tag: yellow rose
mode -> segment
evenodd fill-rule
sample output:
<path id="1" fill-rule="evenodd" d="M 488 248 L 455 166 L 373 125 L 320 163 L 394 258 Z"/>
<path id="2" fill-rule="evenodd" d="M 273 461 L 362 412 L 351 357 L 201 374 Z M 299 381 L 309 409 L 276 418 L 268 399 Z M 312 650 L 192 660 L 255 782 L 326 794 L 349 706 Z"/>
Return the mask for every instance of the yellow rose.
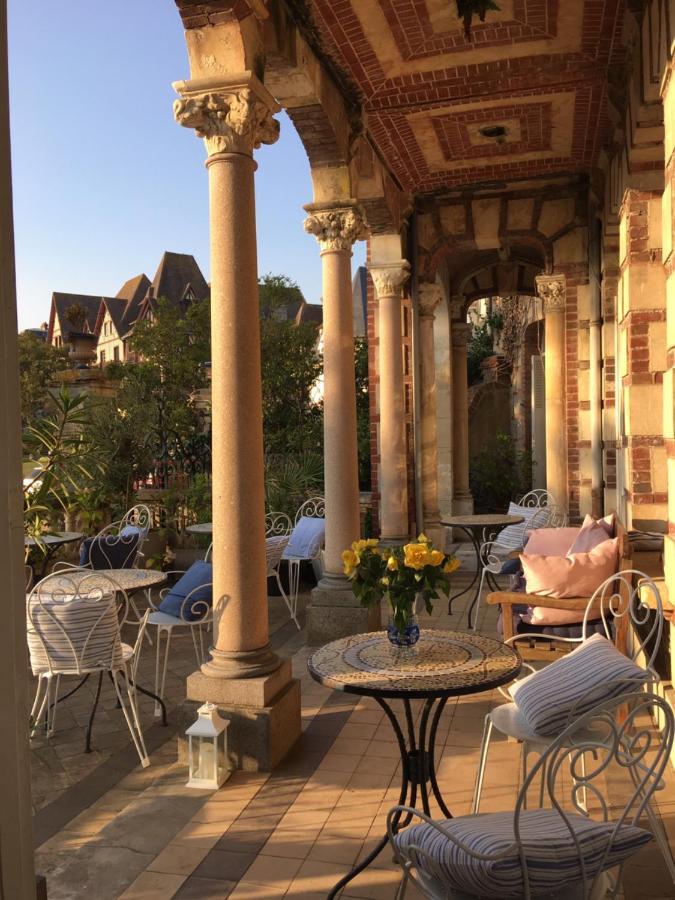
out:
<path id="1" fill-rule="evenodd" d="M 352 575 L 360 561 L 360 556 L 352 550 L 346 550 L 342 552 L 342 557 L 344 569 L 344 574 L 348 577 Z"/>
<path id="2" fill-rule="evenodd" d="M 427 544 L 423 543 L 411 543 L 404 546 L 404 562 L 407 567 L 417 570 L 423 569 L 427 563 L 428 549 Z"/>
<path id="3" fill-rule="evenodd" d="M 428 538 L 424 533 L 420 533 L 418 536 L 417 541 L 419 543 L 429 544 L 430 542 Z"/>
<path id="4" fill-rule="evenodd" d="M 444 561 L 445 555 L 441 551 L 437 550 L 429 550 L 427 564 L 434 566 L 438 566 Z"/>
<path id="5" fill-rule="evenodd" d="M 377 539 L 361 539 L 352 543 L 352 550 L 359 553 L 366 549 L 373 549 L 377 547 L 379 543 Z"/>
<path id="6" fill-rule="evenodd" d="M 387 569 L 390 571 L 398 571 L 399 567 L 399 563 L 395 556 L 390 554 L 390 555 L 387 561 Z"/>
<path id="7" fill-rule="evenodd" d="M 446 574 L 451 574 L 457 570 L 460 566 L 460 561 L 455 557 L 450 557 L 447 561 L 442 571 Z"/>

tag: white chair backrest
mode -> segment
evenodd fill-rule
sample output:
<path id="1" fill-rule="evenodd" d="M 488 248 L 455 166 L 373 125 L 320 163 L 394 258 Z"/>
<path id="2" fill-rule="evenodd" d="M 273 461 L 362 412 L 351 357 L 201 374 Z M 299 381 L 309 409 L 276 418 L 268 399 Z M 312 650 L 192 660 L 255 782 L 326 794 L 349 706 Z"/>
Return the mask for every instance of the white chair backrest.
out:
<path id="1" fill-rule="evenodd" d="M 135 566 L 141 545 L 145 539 L 140 531 L 131 526 L 123 526 L 122 521 L 112 523 L 98 533 L 89 543 L 88 560 L 89 567 L 99 570 L 110 569 L 131 568 Z"/>
<path id="2" fill-rule="evenodd" d="M 525 494 L 517 502 L 518 506 L 530 508 L 536 507 L 538 508 L 556 506 L 558 505 L 556 500 L 551 493 L 544 489 L 533 489 Z"/>
<path id="3" fill-rule="evenodd" d="M 281 560 L 284 551 L 289 541 L 289 535 L 274 535 L 266 537 L 266 562 L 268 574 L 274 573 Z"/>
<path id="4" fill-rule="evenodd" d="M 295 525 L 297 525 L 301 518 L 305 517 L 312 518 L 325 518 L 325 499 L 322 497 L 314 497 L 305 501 L 299 508 L 295 517 Z"/>
<path id="5" fill-rule="evenodd" d="M 556 811 L 561 821 L 561 833 L 575 836 L 572 815 L 612 824 L 597 844 L 594 839 L 591 853 L 584 855 L 581 842 L 568 840 L 568 846 L 576 848 L 578 869 L 583 875 L 583 897 L 596 896 L 595 889 L 615 845 L 623 840 L 622 827 L 638 825 L 650 797 L 659 786 L 670 758 L 675 728 L 675 720 L 669 702 L 651 693 L 626 692 L 578 717 L 552 742 L 527 775 L 518 795 L 514 818 L 514 833 L 521 859 L 526 898 L 531 897 L 527 855 L 521 835 L 521 819 L 532 814 L 526 811 L 527 790 L 543 778 L 547 797 L 543 805 Z M 656 713 L 660 724 L 659 731 L 654 727 L 652 717 Z M 573 867 L 570 859 L 564 871 L 571 871 Z"/>
<path id="6" fill-rule="evenodd" d="M 649 670 L 653 670 L 656 656 L 660 645 L 663 627 L 663 604 L 658 588 L 650 578 L 638 570 L 624 570 L 610 577 L 597 588 L 586 607 L 582 630 L 582 641 L 590 637 L 589 622 L 601 621 L 607 639 L 614 640 L 614 630 L 625 623 L 628 627 L 622 629 L 629 641 L 628 654 L 635 662 L 641 657 Z"/>
<path id="7" fill-rule="evenodd" d="M 266 514 L 265 519 L 265 533 L 267 537 L 278 535 L 290 535 L 293 529 L 293 524 L 289 516 L 284 513 L 272 512 Z"/>
<path id="8" fill-rule="evenodd" d="M 46 673 L 55 674 L 62 673 L 81 674 L 88 671 L 118 669 L 122 666 L 120 623 L 127 617 L 128 599 L 125 592 L 104 572 L 93 572 L 88 569 L 76 569 L 49 575 L 40 581 L 32 590 L 27 600 L 27 620 L 28 642 L 32 670 L 34 674 Z"/>
<path id="9" fill-rule="evenodd" d="M 144 504 L 138 504 L 127 511 L 120 521 L 120 532 L 127 528 L 132 528 L 137 530 L 144 540 L 147 536 L 150 530 L 152 523 L 152 515 L 149 507 Z"/>

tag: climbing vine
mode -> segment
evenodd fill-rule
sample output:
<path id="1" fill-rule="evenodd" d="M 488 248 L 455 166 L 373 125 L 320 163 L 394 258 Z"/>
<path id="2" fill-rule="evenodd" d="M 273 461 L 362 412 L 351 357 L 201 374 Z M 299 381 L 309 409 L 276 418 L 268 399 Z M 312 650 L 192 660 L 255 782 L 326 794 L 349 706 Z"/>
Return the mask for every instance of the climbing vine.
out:
<path id="1" fill-rule="evenodd" d="M 501 346 L 503 356 L 513 366 L 516 362 L 523 335 L 524 327 L 527 315 L 527 304 L 516 295 L 501 298 L 501 304 L 500 308 L 502 316 Z"/>

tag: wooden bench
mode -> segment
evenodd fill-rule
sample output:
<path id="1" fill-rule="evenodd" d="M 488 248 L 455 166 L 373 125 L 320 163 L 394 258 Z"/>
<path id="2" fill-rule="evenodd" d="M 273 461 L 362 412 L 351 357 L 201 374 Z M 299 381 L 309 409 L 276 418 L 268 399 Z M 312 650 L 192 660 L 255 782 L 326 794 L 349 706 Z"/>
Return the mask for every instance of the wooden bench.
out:
<path id="1" fill-rule="evenodd" d="M 576 610 L 581 611 L 580 622 L 583 618 L 583 612 L 588 605 L 590 597 L 580 597 L 559 599 L 532 594 L 507 591 L 496 591 L 488 594 L 486 602 L 490 605 L 501 605 L 502 611 L 503 640 L 514 636 L 513 623 L 513 607 L 521 605 L 553 609 Z M 625 527 L 616 517 L 616 535 L 619 539 L 619 572 L 632 569 L 631 547 Z M 629 640 L 626 616 L 616 619 L 616 646 L 626 653 Z M 522 654 L 531 659 L 545 654 L 549 659 L 551 650 L 550 645 L 544 652 L 535 648 L 523 654 L 525 641 L 518 644 Z M 627 602 L 626 586 L 620 582 L 620 592 Z M 599 604 L 596 617 L 600 617 Z M 531 637 L 536 641 L 536 632 Z"/>

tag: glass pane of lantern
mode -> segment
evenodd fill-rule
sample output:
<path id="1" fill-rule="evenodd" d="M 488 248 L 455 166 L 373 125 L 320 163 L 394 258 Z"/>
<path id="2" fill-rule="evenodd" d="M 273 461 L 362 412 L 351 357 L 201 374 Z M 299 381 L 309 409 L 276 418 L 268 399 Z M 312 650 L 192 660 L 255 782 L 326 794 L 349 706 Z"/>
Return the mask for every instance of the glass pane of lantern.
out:
<path id="1" fill-rule="evenodd" d="M 199 751 L 200 767 L 199 777 L 205 779 L 214 780 L 216 776 L 216 750 L 214 741 L 209 738 L 199 738 Z"/>

